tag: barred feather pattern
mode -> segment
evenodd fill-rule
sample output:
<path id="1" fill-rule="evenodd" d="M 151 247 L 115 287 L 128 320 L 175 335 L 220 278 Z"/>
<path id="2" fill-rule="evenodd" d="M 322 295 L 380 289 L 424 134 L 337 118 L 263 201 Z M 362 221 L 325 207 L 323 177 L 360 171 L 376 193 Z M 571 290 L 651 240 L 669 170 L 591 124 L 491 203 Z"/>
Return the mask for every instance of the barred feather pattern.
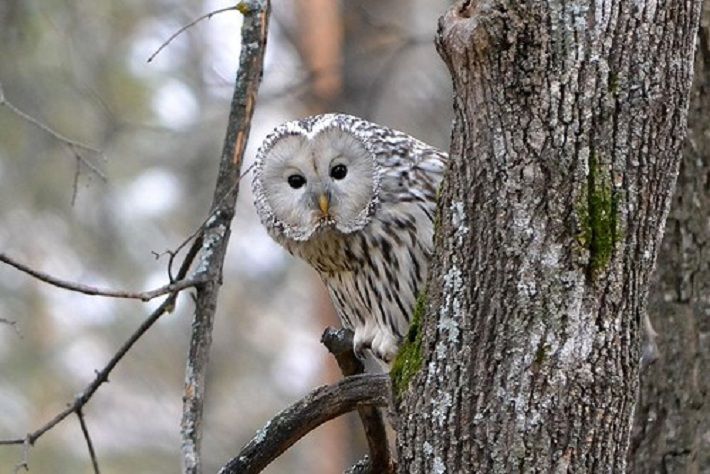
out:
<path id="1" fill-rule="evenodd" d="M 404 133 L 348 115 L 327 114 L 287 123 L 278 128 L 267 138 L 258 155 L 254 183 L 255 204 L 260 217 L 272 237 L 294 255 L 303 259 L 316 270 L 326 285 L 335 308 L 343 324 L 354 331 L 354 350 L 362 356 L 368 350 L 385 362 L 392 361 L 401 342 L 406 335 L 418 294 L 425 285 L 433 248 L 433 226 L 437 192 L 448 156 L 442 152 Z M 327 222 L 290 233 L 287 225 L 279 221 L 269 202 L 266 187 L 261 181 L 263 167 L 268 165 L 269 151 L 281 137 L 297 134 L 310 137 L 325 129 L 336 129 L 356 138 L 367 151 L 366 158 L 374 161 L 371 198 L 358 218 L 337 228 Z"/>

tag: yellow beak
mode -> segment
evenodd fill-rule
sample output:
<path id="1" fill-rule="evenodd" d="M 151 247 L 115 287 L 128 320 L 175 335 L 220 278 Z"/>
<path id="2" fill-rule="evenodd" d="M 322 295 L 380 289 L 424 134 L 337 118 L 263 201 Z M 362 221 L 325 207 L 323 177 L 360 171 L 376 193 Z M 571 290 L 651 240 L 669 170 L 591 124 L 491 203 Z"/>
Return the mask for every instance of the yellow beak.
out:
<path id="1" fill-rule="evenodd" d="M 329 197 L 325 194 L 321 194 L 319 198 L 319 207 L 322 212 L 324 216 L 328 216 L 329 210 Z"/>

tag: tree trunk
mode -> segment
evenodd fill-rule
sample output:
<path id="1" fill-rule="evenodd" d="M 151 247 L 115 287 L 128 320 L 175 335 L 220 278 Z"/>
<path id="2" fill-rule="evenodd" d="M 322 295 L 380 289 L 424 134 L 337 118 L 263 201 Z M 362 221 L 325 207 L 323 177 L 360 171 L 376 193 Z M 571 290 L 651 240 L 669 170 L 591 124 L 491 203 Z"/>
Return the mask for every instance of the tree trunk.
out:
<path id="1" fill-rule="evenodd" d="M 658 334 L 659 359 L 641 378 L 641 387 L 630 454 L 631 471 L 641 474 L 654 473 L 690 473 L 710 472 L 710 404 L 704 399 L 710 391 L 710 255 L 710 0 L 705 1 L 695 62 L 695 76 L 690 98 L 689 129 L 674 198 L 659 256 L 658 268 L 650 296 L 649 311 Z"/>
<path id="2" fill-rule="evenodd" d="M 400 472 L 624 472 L 638 381 L 639 353 L 638 334 L 647 299 L 648 287 L 677 173 L 685 129 L 695 37 L 701 1 L 523 2 L 483 0 L 458 2 L 441 20 L 437 43 L 453 77 L 455 114 L 450 165 L 441 191 L 434 263 L 422 309 L 424 321 L 402 351 L 411 379 L 393 380 L 398 393 Z"/>

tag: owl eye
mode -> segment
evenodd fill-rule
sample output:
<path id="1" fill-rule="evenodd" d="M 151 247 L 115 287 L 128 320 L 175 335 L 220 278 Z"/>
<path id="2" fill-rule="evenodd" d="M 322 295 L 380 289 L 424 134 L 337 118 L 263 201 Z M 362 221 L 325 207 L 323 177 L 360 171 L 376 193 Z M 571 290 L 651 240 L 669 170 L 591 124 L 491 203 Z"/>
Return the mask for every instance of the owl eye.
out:
<path id="1" fill-rule="evenodd" d="M 293 175 L 288 176 L 287 181 L 290 186 L 294 189 L 296 189 L 301 188 L 306 182 L 306 178 L 301 175 L 297 174 L 293 174 Z"/>
<path id="2" fill-rule="evenodd" d="M 339 180 L 341 180 L 346 177 L 347 173 L 347 167 L 344 165 L 340 164 L 333 167 L 330 172 L 330 176 L 334 179 Z"/>

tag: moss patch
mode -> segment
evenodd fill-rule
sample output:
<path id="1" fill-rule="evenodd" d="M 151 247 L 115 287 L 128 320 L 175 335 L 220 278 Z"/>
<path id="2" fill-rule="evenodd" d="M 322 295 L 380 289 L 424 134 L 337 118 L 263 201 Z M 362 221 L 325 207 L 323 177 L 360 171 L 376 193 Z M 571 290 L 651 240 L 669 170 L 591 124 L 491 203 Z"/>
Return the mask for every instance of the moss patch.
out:
<path id="1" fill-rule="evenodd" d="M 247 15 L 250 14 L 252 10 L 251 6 L 248 2 L 242 1 L 241 1 L 236 5 L 236 9 L 243 15 Z"/>
<path id="2" fill-rule="evenodd" d="M 619 87 L 620 83 L 619 79 L 618 74 L 612 71 L 611 70 L 608 74 L 608 86 L 609 90 L 613 95 L 617 95 L 619 91 Z"/>
<path id="3" fill-rule="evenodd" d="M 548 352 L 549 348 L 546 343 L 544 336 L 539 342 L 531 368 L 533 374 L 537 374 L 540 370 L 543 364 L 548 357 Z"/>
<path id="4" fill-rule="evenodd" d="M 419 293 L 416 303 L 407 336 L 400 348 L 397 356 L 390 371 L 390 377 L 392 381 L 393 391 L 397 400 L 400 400 L 407 389 L 412 378 L 420 369 L 423 363 L 421 350 L 422 330 L 422 321 L 426 310 L 427 302 L 427 296 L 426 291 Z"/>
<path id="5" fill-rule="evenodd" d="M 606 268 L 611 258 L 615 246 L 618 240 L 618 195 L 613 189 L 610 172 L 607 168 L 600 165 L 595 154 L 591 152 L 589 159 L 589 170 L 587 188 L 582 194 L 582 199 L 577 208 L 578 217 L 582 227 L 577 237 L 580 244 L 590 251 L 590 260 L 589 264 L 590 276 L 594 277 L 598 272 Z"/>

